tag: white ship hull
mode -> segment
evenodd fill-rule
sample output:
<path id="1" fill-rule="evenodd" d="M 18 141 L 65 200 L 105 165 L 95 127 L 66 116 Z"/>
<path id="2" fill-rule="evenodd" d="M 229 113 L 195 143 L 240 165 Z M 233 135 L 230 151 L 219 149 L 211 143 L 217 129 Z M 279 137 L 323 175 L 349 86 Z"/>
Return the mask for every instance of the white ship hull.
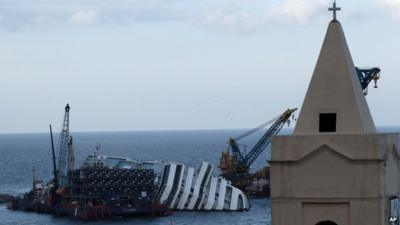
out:
<path id="1" fill-rule="evenodd" d="M 232 211 L 245 210 L 249 210 L 249 203 L 247 198 L 243 192 L 237 188 L 232 186 L 223 177 L 212 177 L 212 167 L 209 163 L 203 162 L 197 174 L 193 167 L 188 167 L 182 164 L 169 163 L 165 164 L 162 182 L 158 195 L 160 204 L 167 204 L 172 210 L 204 210 L 208 211 L 215 210 L 227 210 Z"/>

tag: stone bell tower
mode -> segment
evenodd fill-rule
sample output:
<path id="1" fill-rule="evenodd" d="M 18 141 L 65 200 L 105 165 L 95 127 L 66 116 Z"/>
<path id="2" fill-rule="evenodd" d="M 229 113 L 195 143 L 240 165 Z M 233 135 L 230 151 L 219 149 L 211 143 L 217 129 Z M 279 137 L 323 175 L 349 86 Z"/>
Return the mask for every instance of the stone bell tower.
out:
<path id="1" fill-rule="evenodd" d="M 334 2 L 334 19 L 330 22 L 314 72 L 307 91 L 293 135 L 274 137 L 272 142 L 271 167 L 271 191 L 272 225 L 379 225 L 390 224 L 389 217 L 393 220 L 397 215 L 391 209 L 393 200 L 398 198 L 400 187 L 399 134 L 383 134 L 377 132 L 372 118 L 340 23 L 336 18 L 336 10 L 339 10 Z"/>

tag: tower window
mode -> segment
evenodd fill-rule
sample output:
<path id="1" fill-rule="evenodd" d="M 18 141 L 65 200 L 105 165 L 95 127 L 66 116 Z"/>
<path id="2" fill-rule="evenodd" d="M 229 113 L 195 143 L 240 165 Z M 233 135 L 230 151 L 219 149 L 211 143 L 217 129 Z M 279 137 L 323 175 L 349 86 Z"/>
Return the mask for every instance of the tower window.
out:
<path id="1" fill-rule="evenodd" d="M 336 120 L 337 116 L 336 113 L 320 113 L 319 116 L 319 132 L 336 132 Z"/>

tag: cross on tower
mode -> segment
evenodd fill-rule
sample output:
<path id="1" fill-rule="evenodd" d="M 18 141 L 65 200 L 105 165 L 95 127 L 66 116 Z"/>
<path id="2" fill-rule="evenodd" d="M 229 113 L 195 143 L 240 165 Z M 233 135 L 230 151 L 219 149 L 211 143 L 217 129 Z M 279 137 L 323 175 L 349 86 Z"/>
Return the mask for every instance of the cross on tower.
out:
<path id="1" fill-rule="evenodd" d="M 336 20 L 336 16 L 338 10 L 339 11 L 342 9 L 340 7 L 336 7 L 336 0 L 334 0 L 333 7 L 329 8 L 329 11 L 333 11 L 333 20 Z"/>

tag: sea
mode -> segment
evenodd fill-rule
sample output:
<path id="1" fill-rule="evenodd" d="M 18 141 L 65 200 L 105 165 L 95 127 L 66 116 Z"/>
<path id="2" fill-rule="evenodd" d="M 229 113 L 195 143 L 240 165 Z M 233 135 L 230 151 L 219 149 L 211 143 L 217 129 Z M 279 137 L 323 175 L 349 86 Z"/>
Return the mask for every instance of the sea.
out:
<path id="1" fill-rule="evenodd" d="M 203 161 L 211 163 L 214 167 L 214 175 L 219 175 L 218 164 L 221 151 L 227 148 L 227 140 L 231 137 L 235 137 L 248 130 L 233 129 L 231 130 L 196 130 L 174 131 L 143 131 L 121 132 L 94 132 L 70 133 L 73 137 L 76 162 L 78 166 L 84 161 L 87 155 L 96 152 L 96 146 L 100 145 L 100 154 L 127 157 L 138 160 L 160 160 L 184 163 L 198 168 Z M 85 224 L 108 225 L 116 224 L 165 225 L 201 225 L 206 224 L 231 225 L 236 224 L 245 225 L 270 224 L 270 199 L 250 199 L 251 207 L 249 211 L 239 212 L 173 212 L 172 216 L 160 217 L 143 217 L 121 218 L 93 221 L 82 221 L 65 218 L 58 218 L 51 215 L 22 212 L 7 211 L 5 204 L 0 204 L 0 225 L 49 225 L 55 224 L 60 225 Z M 51 179 L 52 164 L 50 138 L 49 134 L 43 133 L 36 134 L 0 134 L 0 193 L 17 195 L 29 191 L 32 186 L 32 170 L 34 167 L 41 179 L 47 181 Z M 251 136 L 240 141 L 243 151 L 249 151 L 261 136 L 264 131 L 260 131 Z M 265 165 L 270 155 L 269 149 L 266 149 L 253 165 L 252 170 L 258 169 Z M 377 129 L 381 132 L 400 132 L 400 127 L 381 127 Z M 286 127 L 280 134 L 289 134 L 293 131 Z M 59 141 L 55 138 L 56 147 Z M 55 137 L 59 135 L 55 132 Z"/>

